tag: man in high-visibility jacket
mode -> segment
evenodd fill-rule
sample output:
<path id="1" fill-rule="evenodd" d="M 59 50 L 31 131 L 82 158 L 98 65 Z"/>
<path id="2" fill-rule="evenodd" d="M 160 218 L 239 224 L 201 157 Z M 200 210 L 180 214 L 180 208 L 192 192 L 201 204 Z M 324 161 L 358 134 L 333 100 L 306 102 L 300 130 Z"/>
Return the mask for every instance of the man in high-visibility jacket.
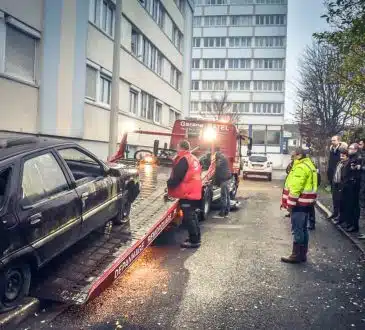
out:
<path id="1" fill-rule="evenodd" d="M 281 206 L 287 209 L 291 214 L 291 221 L 293 237 L 293 246 L 291 255 L 288 257 L 282 257 L 281 260 L 288 263 L 296 263 L 305 262 L 307 257 L 308 245 L 309 237 L 307 228 L 310 215 L 311 208 L 315 203 L 317 196 L 317 170 L 311 160 L 307 156 L 307 151 L 301 148 L 296 148 L 293 167 L 286 179 L 283 191 Z"/>
<path id="2" fill-rule="evenodd" d="M 196 213 L 196 209 L 199 208 L 200 201 L 202 197 L 202 182 L 201 175 L 202 169 L 199 161 L 190 151 L 190 145 L 188 141 L 184 140 L 179 142 L 177 157 L 175 158 L 171 175 L 167 182 L 168 192 L 169 196 L 180 199 L 179 203 L 183 213 L 183 220 L 188 229 L 189 237 L 181 246 L 185 248 L 199 248 L 201 239 L 199 221 Z"/>

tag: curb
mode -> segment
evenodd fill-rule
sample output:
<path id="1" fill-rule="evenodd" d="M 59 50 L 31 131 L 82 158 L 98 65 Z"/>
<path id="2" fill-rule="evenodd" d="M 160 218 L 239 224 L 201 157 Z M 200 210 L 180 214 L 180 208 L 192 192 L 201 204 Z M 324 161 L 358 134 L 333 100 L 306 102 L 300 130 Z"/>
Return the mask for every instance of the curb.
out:
<path id="1" fill-rule="evenodd" d="M 330 222 L 344 235 L 359 249 L 364 256 L 365 256 L 365 250 L 359 240 L 355 238 L 347 232 L 340 226 L 336 225 L 333 221 L 334 220 L 328 220 L 328 222 Z M 317 208 L 328 217 L 331 216 L 332 212 L 325 206 L 319 201 L 317 199 L 316 206 Z"/>
<path id="2" fill-rule="evenodd" d="M 0 315 L 0 329 L 16 329 L 18 325 L 30 316 L 39 310 L 40 303 L 38 299 L 32 298 L 26 298 L 23 304 L 17 308 L 4 314 Z"/>

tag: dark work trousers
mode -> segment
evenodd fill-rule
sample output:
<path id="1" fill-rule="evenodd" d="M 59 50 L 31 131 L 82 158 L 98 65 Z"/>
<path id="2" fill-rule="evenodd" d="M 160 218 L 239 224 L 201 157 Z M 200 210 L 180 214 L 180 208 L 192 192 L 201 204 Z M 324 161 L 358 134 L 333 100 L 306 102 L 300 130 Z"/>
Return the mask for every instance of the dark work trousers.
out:
<path id="1" fill-rule="evenodd" d="M 359 202 L 359 189 L 358 185 L 354 184 L 349 184 L 343 188 L 342 195 L 340 210 L 340 221 L 347 224 L 348 227 L 354 227 L 357 231 L 359 228 L 360 209 Z"/>
<path id="2" fill-rule="evenodd" d="M 309 211 L 309 225 L 314 227 L 316 222 L 315 207 L 314 203 L 313 205 L 310 206 Z"/>
<path id="3" fill-rule="evenodd" d="M 189 241 L 192 243 L 196 243 L 200 242 L 201 237 L 200 232 L 199 222 L 196 210 L 198 206 L 198 201 L 182 199 L 178 202 L 180 203 L 180 207 L 183 212 L 183 221 L 187 228 L 189 236 Z"/>
<path id="4" fill-rule="evenodd" d="M 295 207 L 292 209 L 291 216 L 291 224 L 292 228 L 293 242 L 299 244 L 308 245 L 309 237 L 308 230 L 307 225 L 308 227 L 308 223 L 310 208 L 308 207 Z"/>
<path id="5" fill-rule="evenodd" d="M 332 186 L 332 192 L 333 210 L 333 216 L 335 217 L 339 216 L 340 212 L 341 196 L 341 188 L 339 183 L 333 183 Z"/>
<path id="6" fill-rule="evenodd" d="M 230 211 L 230 180 L 229 180 L 222 182 L 220 185 L 221 190 L 221 194 L 220 203 L 221 203 L 220 208 L 220 213 L 223 215 L 228 215 Z"/>

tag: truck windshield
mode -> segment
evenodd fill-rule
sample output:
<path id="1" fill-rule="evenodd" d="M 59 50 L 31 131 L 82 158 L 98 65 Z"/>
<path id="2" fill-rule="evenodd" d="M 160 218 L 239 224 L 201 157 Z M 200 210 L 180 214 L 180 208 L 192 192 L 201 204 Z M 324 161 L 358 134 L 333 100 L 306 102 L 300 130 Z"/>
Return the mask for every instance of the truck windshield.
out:
<path id="1" fill-rule="evenodd" d="M 250 162 L 258 162 L 262 163 L 267 161 L 267 157 L 265 156 L 250 156 L 249 159 Z"/>

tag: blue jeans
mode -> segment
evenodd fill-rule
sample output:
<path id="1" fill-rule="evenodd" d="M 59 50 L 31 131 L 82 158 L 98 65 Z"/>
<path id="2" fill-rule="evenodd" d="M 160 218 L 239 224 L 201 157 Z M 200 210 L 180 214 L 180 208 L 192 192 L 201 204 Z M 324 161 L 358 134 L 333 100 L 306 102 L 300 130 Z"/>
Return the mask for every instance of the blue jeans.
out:
<path id="1" fill-rule="evenodd" d="M 221 209 L 220 213 L 224 214 L 228 214 L 230 211 L 230 180 L 226 180 L 228 181 L 224 181 L 220 186 L 221 190 L 221 200 L 220 198 Z"/>
<path id="2" fill-rule="evenodd" d="M 291 221 L 293 238 L 294 243 L 307 245 L 309 240 L 308 229 L 307 229 L 309 217 L 309 209 L 307 210 L 296 210 L 295 207 L 292 211 L 291 217 Z"/>

